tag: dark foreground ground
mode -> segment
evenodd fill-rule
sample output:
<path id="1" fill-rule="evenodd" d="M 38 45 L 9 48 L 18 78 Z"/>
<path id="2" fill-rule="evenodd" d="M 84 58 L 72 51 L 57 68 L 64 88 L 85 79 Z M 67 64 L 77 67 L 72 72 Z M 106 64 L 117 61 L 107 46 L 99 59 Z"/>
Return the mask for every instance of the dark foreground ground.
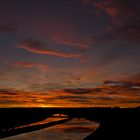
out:
<path id="1" fill-rule="evenodd" d="M 0 138 L 2 138 L 10 136 L 28 132 L 40 129 L 54 125 L 60 124 L 70 120 L 73 118 L 85 118 L 88 120 L 97 122 L 101 123 L 98 129 L 83 140 L 106 140 L 104 139 L 113 140 L 126 139 L 128 138 L 134 140 L 140 139 L 140 107 L 136 107 L 138 108 L 1 108 L 0 111 Z M 25 125 L 31 124 L 35 122 L 38 122 L 50 117 L 55 114 L 64 114 L 68 116 L 68 118 L 66 118 L 60 121 L 51 122 L 46 124 L 43 124 L 35 126 L 30 126 L 22 128 L 16 129 L 15 128 Z"/>

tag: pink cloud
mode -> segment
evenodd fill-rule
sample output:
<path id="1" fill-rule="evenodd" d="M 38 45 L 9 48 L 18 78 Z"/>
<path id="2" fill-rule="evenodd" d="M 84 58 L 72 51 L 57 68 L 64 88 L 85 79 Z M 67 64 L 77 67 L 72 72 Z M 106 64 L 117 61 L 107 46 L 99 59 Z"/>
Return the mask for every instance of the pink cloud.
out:
<path id="1" fill-rule="evenodd" d="M 15 62 L 14 62 L 11 64 L 19 67 L 31 68 L 40 67 L 49 67 L 47 65 L 39 63 L 35 63 L 22 61 L 17 61 Z"/>
<path id="2" fill-rule="evenodd" d="M 99 14 L 100 12 L 104 12 L 110 16 L 114 18 L 120 17 L 123 16 L 133 16 L 135 13 L 135 8 L 134 3 L 136 3 L 130 0 L 126 1 L 118 0 L 99 0 L 101 1 L 94 0 L 90 0 L 87 2 L 93 4 L 93 5 L 96 9 L 96 13 L 98 10 Z"/>
<path id="3" fill-rule="evenodd" d="M 54 36 L 53 38 L 55 39 L 53 40 L 59 44 L 69 45 L 72 46 L 80 48 L 88 48 L 89 47 L 88 44 L 84 43 L 81 41 L 76 40 L 67 38 L 66 37 L 58 36 Z"/>
<path id="4" fill-rule="evenodd" d="M 82 55 L 77 53 L 70 53 L 60 52 L 53 50 L 44 49 L 44 45 L 46 44 L 44 44 L 40 41 L 32 39 L 27 39 L 29 40 L 26 40 L 22 42 L 20 42 L 17 46 L 17 48 L 20 48 L 32 53 L 46 55 L 50 55 L 59 57 L 64 58 L 77 58 L 82 57 Z"/>

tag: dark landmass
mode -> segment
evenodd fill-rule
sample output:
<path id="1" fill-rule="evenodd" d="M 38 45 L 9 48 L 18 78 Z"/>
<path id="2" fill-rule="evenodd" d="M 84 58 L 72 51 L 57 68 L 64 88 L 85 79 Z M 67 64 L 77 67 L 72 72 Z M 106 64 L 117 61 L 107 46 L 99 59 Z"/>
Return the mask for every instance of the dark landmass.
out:
<path id="1" fill-rule="evenodd" d="M 140 108 L 126 109 L 115 108 L 113 109 L 102 110 L 101 114 L 100 114 L 99 118 L 95 118 L 98 120 L 95 120 L 100 122 L 100 125 L 98 129 L 90 135 L 83 139 L 84 140 L 114 140 L 127 139 L 136 140 L 140 139 Z M 95 115 L 91 116 L 90 115 L 86 118 L 91 121 L 95 121 L 94 116 Z"/>
<path id="2" fill-rule="evenodd" d="M 140 139 L 140 107 L 136 107 L 138 108 L 1 108 L 0 111 L 0 138 L 2 138 L 10 136 L 28 132 L 40 129 L 65 122 L 70 120 L 74 118 L 85 118 L 88 120 L 100 123 L 100 125 L 98 129 L 93 133 L 86 137 L 84 140 L 94 140 L 103 139 L 101 140 L 108 139 L 112 140 L 116 139 L 120 139 L 124 138 L 125 140 L 128 136 L 131 139 L 135 140 L 136 139 Z M 41 121 L 54 115 L 55 114 L 63 114 L 69 116 L 67 117 L 69 118 L 58 121 L 52 122 L 45 124 L 40 124 L 42 125 L 23 127 L 25 128 L 14 129 L 17 127 L 26 125 Z"/>

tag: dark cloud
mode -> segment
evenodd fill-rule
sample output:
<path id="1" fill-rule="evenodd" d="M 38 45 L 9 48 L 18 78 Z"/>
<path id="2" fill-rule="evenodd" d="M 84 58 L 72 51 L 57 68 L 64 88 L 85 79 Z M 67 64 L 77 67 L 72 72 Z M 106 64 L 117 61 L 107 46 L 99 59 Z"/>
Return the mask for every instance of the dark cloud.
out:
<path id="1" fill-rule="evenodd" d="M 14 27 L 4 25 L 0 25 L 0 32 L 11 33 L 13 33 L 17 32 L 17 29 Z"/>
<path id="2" fill-rule="evenodd" d="M 90 0 L 90 2 L 92 2 L 94 7 L 95 7 L 97 11 L 95 12 L 104 12 L 113 18 L 124 17 L 129 16 L 133 16 L 135 14 L 136 10 L 136 8 L 135 10 L 137 3 L 138 5 L 138 2 L 130 0 L 125 1 L 119 0 Z"/>
<path id="3" fill-rule="evenodd" d="M 110 40 L 118 39 L 126 42 L 139 43 L 140 43 L 140 16 L 139 18 L 140 11 L 139 6 L 140 2 L 138 1 L 126 0 L 128 1 L 118 0 L 89 0 L 88 3 L 91 4 L 89 3 L 93 4 L 96 13 L 101 14 L 106 13 L 110 18 L 111 16 L 111 22 L 107 27 L 107 33 L 106 33 L 103 35 L 94 37 L 93 40 L 98 43 L 112 41 Z"/>
<path id="4" fill-rule="evenodd" d="M 56 97 L 59 99 L 81 99 L 79 100 L 84 99 L 91 99 L 88 97 L 82 96 L 78 95 L 80 96 L 76 95 L 61 95 Z"/>
<path id="5" fill-rule="evenodd" d="M 131 104 L 129 103 L 134 104 L 140 104 L 140 98 L 135 100 L 130 100 L 122 101 L 122 103 L 127 104 Z"/>
<path id="6" fill-rule="evenodd" d="M 113 27 L 112 30 L 104 34 L 105 35 L 95 36 L 93 37 L 93 41 L 96 43 L 107 43 L 114 40 L 118 40 L 118 39 L 122 41 L 130 44 L 131 43 L 140 43 L 140 19 L 138 20 L 134 20 L 130 18 L 130 20 L 126 21 L 124 22 L 126 23 L 122 23 L 122 25 L 117 26 L 119 27 Z"/>
<path id="7" fill-rule="evenodd" d="M 130 76 L 123 80 L 126 81 L 128 82 L 128 81 L 135 84 L 135 85 L 139 85 L 140 87 L 140 73 L 138 73 Z"/>
<path id="8" fill-rule="evenodd" d="M 9 92 L 7 92 L 0 90 L 0 96 L 3 95 L 7 95 L 5 96 L 9 95 L 9 96 L 13 95 L 17 95 L 17 93 Z"/>
<path id="9" fill-rule="evenodd" d="M 74 89 L 64 89 L 65 92 L 76 94 L 86 94 L 96 92 L 100 92 L 101 91 L 100 88 L 76 88 Z"/>
<path id="10" fill-rule="evenodd" d="M 140 18 L 131 17 L 126 20 L 122 22 L 121 23 L 121 24 L 116 27 L 113 27 L 111 31 L 110 31 L 106 34 L 95 38 L 95 39 L 97 42 L 101 40 L 105 42 L 113 40 L 118 39 L 122 41 L 130 44 L 131 43 L 140 43 Z"/>
<path id="11" fill-rule="evenodd" d="M 74 104 L 74 102 L 78 103 L 87 104 L 91 103 L 91 105 L 93 101 L 91 101 L 91 98 L 86 96 L 84 96 L 78 95 L 80 96 L 76 95 L 65 95 L 67 96 L 63 95 L 59 95 L 61 96 L 56 96 L 56 99 L 65 100 L 69 102 L 73 102 Z"/>
<path id="12" fill-rule="evenodd" d="M 125 22 L 124 25 L 114 31 L 114 37 L 116 33 L 116 37 L 117 37 L 122 40 L 127 41 L 129 43 L 140 43 L 140 19 L 137 19 L 131 18 Z"/>
<path id="13" fill-rule="evenodd" d="M 106 97 L 108 96 L 105 97 L 96 97 L 96 100 L 105 101 L 112 101 L 116 99 L 110 96 Z"/>
<path id="14" fill-rule="evenodd" d="M 127 78 L 123 80 L 117 81 L 115 81 L 107 80 L 103 82 L 105 85 L 112 86 L 121 87 L 128 88 L 132 88 L 139 87 L 140 89 L 140 83 L 135 81 L 133 78 L 133 76 L 131 80 L 129 77 L 129 81 Z"/>
<path id="15" fill-rule="evenodd" d="M 126 88 L 130 88 L 134 89 L 132 88 L 136 89 L 134 88 L 138 89 L 136 88 L 140 89 L 140 73 L 139 73 L 129 76 L 126 77 L 117 81 L 109 80 L 107 80 L 103 81 L 103 84 L 109 86 L 120 87 Z"/>
<path id="16" fill-rule="evenodd" d="M 9 89 L 1 88 L 0 91 L 0 95 L 3 95 L 1 94 L 6 95 L 17 95 L 16 91 L 17 93 L 17 91 L 13 89 Z"/>

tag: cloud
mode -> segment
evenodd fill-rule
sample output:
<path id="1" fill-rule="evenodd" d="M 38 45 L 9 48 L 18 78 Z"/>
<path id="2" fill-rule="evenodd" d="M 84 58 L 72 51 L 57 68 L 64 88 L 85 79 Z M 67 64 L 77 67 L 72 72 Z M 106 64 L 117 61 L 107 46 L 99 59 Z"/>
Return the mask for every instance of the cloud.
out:
<path id="1" fill-rule="evenodd" d="M 126 17 L 127 16 L 133 16 L 135 14 L 135 10 L 136 4 L 137 2 L 130 0 L 125 1 L 119 0 L 89 0 L 88 2 L 88 0 L 85 2 L 86 1 L 82 1 L 86 4 L 92 3 L 96 10 L 96 12 L 101 13 L 99 12 L 104 12 L 113 18 L 116 18 L 124 16 Z"/>
<path id="2" fill-rule="evenodd" d="M 139 73 L 132 75 L 121 80 L 123 81 L 133 83 L 133 84 L 138 86 L 139 85 L 140 87 L 140 73 Z"/>
<path id="3" fill-rule="evenodd" d="M 128 1 L 118 0 L 89 0 L 88 3 L 88 4 L 92 4 L 95 10 L 95 13 L 101 14 L 106 13 L 110 18 L 111 16 L 111 21 L 109 25 L 108 23 L 106 30 L 107 32 L 102 35 L 93 37 L 93 40 L 97 43 L 102 43 L 118 39 L 124 42 L 133 43 L 140 43 L 140 20 L 139 16 L 140 10 L 138 4 L 139 6 L 140 2 L 138 1 L 126 0 Z"/>
<path id="4" fill-rule="evenodd" d="M 116 36 L 118 38 L 122 40 L 126 41 L 130 43 L 132 42 L 133 43 L 140 43 L 140 19 L 131 19 L 127 21 L 126 21 L 123 26 L 119 26 L 121 27 L 113 31 L 114 37 Z"/>
<path id="5" fill-rule="evenodd" d="M 53 50 L 44 49 L 45 44 L 38 40 L 32 39 L 29 39 L 25 40 L 21 42 L 17 45 L 17 48 L 20 48 L 32 53 L 46 55 L 50 55 L 59 57 L 64 58 L 81 58 L 82 56 L 81 54 L 75 53 L 68 53 L 60 52 Z"/>
<path id="6" fill-rule="evenodd" d="M 0 25 L 0 32 L 10 33 L 14 33 L 18 30 L 14 27 L 4 25 Z"/>
<path id="7" fill-rule="evenodd" d="M 77 32 L 77 28 L 72 24 L 68 21 L 62 19 L 60 20 L 56 18 L 55 19 L 51 18 L 50 20 L 46 20 L 40 21 L 39 25 L 37 25 L 39 29 L 39 31 L 44 32 L 42 33 L 47 35 L 49 34 L 52 40 L 53 41 L 54 41 L 59 44 L 62 44 L 71 46 L 79 48 L 85 48 L 89 47 L 89 43 L 91 43 L 89 39 L 89 38 L 85 37 L 87 36 L 81 37 L 81 32 L 80 34 L 78 30 Z"/>
<path id="8" fill-rule="evenodd" d="M 115 40 L 121 40 L 123 42 L 130 43 L 128 44 L 132 43 L 133 45 L 137 43 L 140 43 L 140 19 L 138 20 L 139 19 L 134 20 L 130 19 L 130 21 L 125 21 L 125 23 L 123 23 L 117 27 L 113 27 L 111 31 L 104 34 L 103 35 L 95 36 L 93 38 L 94 43 L 105 43 Z"/>
<path id="9" fill-rule="evenodd" d="M 89 97 L 86 95 L 87 96 L 83 95 L 73 95 L 73 93 L 69 93 L 61 91 L 63 92 L 60 92 L 62 93 L 55 91 L 61 95 L 57 96 L 56 95 L 56 100 L 58 100 L 58 98 L 61 102 L 65 101 L 65 102 L 70 104 L 74 103 L 75 104 L 76 102 L 77 105 L 82 104 L 92 104 L 93 102 L 90 97 Z"/>
<path id="10" fill-rule="evenodd" d="M 87 4 L 91 3 L 91 0 L 82 0 L 83 4 Z"/>
<path id="11" fill-rule="evenodd" d="M 64 89 L 64 93 L 65 92 L 76 94 L 86 94 L 91 93 L 95 90 L 91 88 L 92 89 L 88 88 L 90 89 L 86 88 L 77 88 L 73 89 Z"/>
<path id="12" fill-rule="evenodd" d="M 29 62 L 21 61 L 15 61 L 17 62 L 12 62 L 12 66 L 13 65 L 20 67 L 31 68 L 42 67 L 46 67 L 47 69 L 48 66 L 44 64 L 38 63 Z"/>
<path id="13" fill-rule="evenodd" d="M 64 92 L 75 94 L 85 94 L 97 92 L 100 92 L 102 90 L 99 88 L 71 88 L 73 89 L 69 88 L 71 89 L 64 89 Z"/>
<path id="14" fill-rule="evenodd" d="M 110 86 L 118 86 L 127 87 L 131 87 L 133 85 L 130 83 L 128 83 L 120 81 L 115 81 L 107 80 L 103 82 L 105 85 Z"/>
<path id="15" fill-rule="evenodd" d="M 127 78 L 119 81 L 115 81 L 107 80 L 103 82 L 105 85 L 110 86 L 115 86 L 127 88 L 140 88 L 140 80 L 139 82 L 140 78 L 139 80 L 140 76 L 139 78 L 135 80 L 135 77 L 129 77 L 131 78 Z"/>
<path id="16" fill-rule="evenodd" d="M 35 68 L 39 71 L 38 76 L 40 80 L 39 79 L 40 83 L 44 83 L 42 82 L 46 81 L 46 74 L 49 70 L 53 68 L 52 66 L 41 63 L 35 63 L 31 62 L 19 61 L 21 62 L 17 61 L 19 62 L 13 62 L 12 65 L 14 65 L 18 67 L 27 68 Z"/>
<path id="17" fill-rule="evenodd" d="M 10 95 L 17 95 L 15 90 L 11 89 L 0 88 L 0 96 L 3 95 L 7 95 L 5 96 Z"/>
<path id="18" fill-rule="evenodd" d="M 21 107 L 29 106 L 33 107 L 42 106 L 54 106 L 69 107 L 73 106 L 78 107 L 99 106 L 97 107 L 104 106 L 111 106 L 130 107 L 134 107 L 139 105 L 139 101 L 140 95 L 139 93 L 140 89 L 131 88 L 116 86 L 108 86 L 104 84 L 104 85 L 98 87 L 93 94 L 82 94 L 76 93 L 66 92 L 63 90 L 47 90 L 47 86 L 48 88 L 50 86 L 46 84 L 47 85 L 44 85 L 46 88 L 46 92 L 27 92 L 19 90 L 15 90 L 3 88 L 0 89 L 0 95 L 1 101 L 0 105 L 1 107 L 6 106 L 23 106 Z"/>
<path id="19" fill-rule="evenodd" d="M 39 21 L 39 25 L 37 25 L 40 32 L 41 31 L 43 34 L 50 35 L 50 40 L 51 38 L 52 42 L 56 42 L 56 43 L 61 45 L 65 45 L 77 48 L 84 49 L 88 48 L 91 43 L 92 43 L 89 37 L 88 37 L 83 34 L 82 35 L 81 37 L 81 33 L 78 31 L 76 26 L 67 20 L 63 19 L 60 20 L 56 18 L 52 18 L 49 20 L 45 20 Z"/>
<path id="20" fill-rule="evenodd" d="M 121 102 L 123 103 L 126 104 L 124 103 L 129 104 L 127 103 L 136 104 L 140 104 L 140 98 L 139 98 L 135 100 L 131 100 L 123 101 Z"/>
<path id="21" fill-rule="evenodd" d="M 35 67 L 37 65 L 35 63 L 25 62 L 13 62 L 12 64 L 16 66 L 30 68 Z"/>
<path id="22" fill-rule="evenodd" d="M 82 49 L 90 47 L 85 43 L 83 43 L 80 41 L 69 39 L 63 38 L 65 37 L 57 36 L 52 37 L 55 39 L 53 40 L 59 44 L 62 44 L 72 46 L 77 47 Z"/>

